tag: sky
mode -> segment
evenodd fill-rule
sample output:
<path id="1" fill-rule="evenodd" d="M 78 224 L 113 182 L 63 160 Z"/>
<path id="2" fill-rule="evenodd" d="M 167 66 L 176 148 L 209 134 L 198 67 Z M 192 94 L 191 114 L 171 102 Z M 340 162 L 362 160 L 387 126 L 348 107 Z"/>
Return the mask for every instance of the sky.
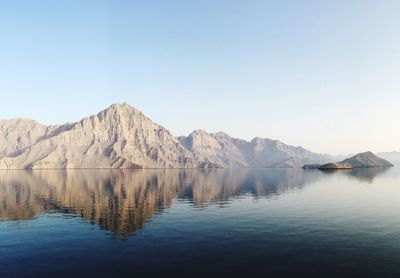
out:
<path id="1" fill-rule="evenodd" d="M 249 139 L 257 136 L 274 139 L 322 153 L 345 154 L 370 150 L 374 152 L 400 150 L 400 16 L 400 1 L 341 0 L 333 1 L 202 0 L 194 1 L 129 1 L 75 0 L 41 1 L 0 0 L 0 119 L 20 117 L 33 118 L 45 124 L 58 124 L 75 121 L 96 113 L 114 103 L 127 102 L 176 135 L 186 135 L 197 128 L 211 132 L 223 131 L 234 137 Z"/>

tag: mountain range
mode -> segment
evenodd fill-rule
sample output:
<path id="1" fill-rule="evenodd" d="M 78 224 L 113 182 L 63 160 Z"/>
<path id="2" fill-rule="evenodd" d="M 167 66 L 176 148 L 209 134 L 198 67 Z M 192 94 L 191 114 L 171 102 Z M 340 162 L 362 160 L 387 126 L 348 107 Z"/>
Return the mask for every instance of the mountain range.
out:
<path id="1" fill-rule="evenodd" d="M 176 137 L 163 127 L 155 123 L 141 112 L 127 104 L 127 103 L 113 105 L 97 114 L 83 119 L 74 123 L 67 123 L 63 125 L 46 126 L 32 120 L 26 119 L 0 120 L 0 169 L 48 169 L 71 168 L 216 168 L 239 167 L 276 167 L 287 168 L 300 167 L 304 164 L 317 163 L 321 164 L 338 159 L 330 155 L 314 153 L 303 148 L 287 145 L 277 140 L 256 137 L 250 141 L 234 138 L 222 132 L 214 133 L 208 133 L 203 130 L 197 130 L 186 136 Z"/>

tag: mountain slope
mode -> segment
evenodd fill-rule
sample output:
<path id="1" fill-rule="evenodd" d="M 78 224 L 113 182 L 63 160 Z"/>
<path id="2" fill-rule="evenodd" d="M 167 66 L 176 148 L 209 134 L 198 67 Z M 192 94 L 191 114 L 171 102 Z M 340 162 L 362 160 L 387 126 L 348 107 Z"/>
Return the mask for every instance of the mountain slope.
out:
<path id="1" fill-rule="evenodd" d="M 304 164 L 309 163 L 322 163 L 328 161 L 331 157 L 328 155 L 324 155 L 311 152 L 301 147 L 296 147 L 285 144 L 277 140 L 266 139 L 256 137 L 246 146 L 246 156 L 250 162 L 251 165 L 262 167 L 300 167 Z"/>
<path id="2" fill-rule="evenodd" d="M 385 152 L 377 153 L 378 156 L 389 161 L 390 162 L 394 164 L 400 164 L 400 152 L 396 151 L 392 151 L 394 152 Z"/>
<path id="3" fill-rule="evenodd" d="M 233 138 L 222 132 L 210 134 L 202 130 L 196 130 L 187 137 L 182 136 L 177 139 L 189 150 L 201 156 L 207 157 L 211 162 L 228 167 L 260 167 L 289 168 L 300 167 L 304 164 L 311 163 L 325 163 L 333 158 L 328 155 L 323 155 L 311 152 L 299 147 L 290 146 L 276 140 L 261 138 L 255 138 L 250 142 L 243 140 Z"/>
<path id="4" fill-rule="evenodd" d="M 13 119 L 11 120 L 0 120 L 0 158 L 6 156 L 15 156 L 21 153 L 24 149 L 50 134 L 57 129 L 57 126 L 52 126 L 48 127 L 37 122 L 32 120 L 26 119 Z"/>
<path id="5" fill-rule="evenodd" d="M 211 134 L 208 133 L 203 130 L 196 130 L 186 137 L 182 136 L 177 139 L 190 151 L 200 156 L 207 157 L 211 161 L 216 164 L 222 165 L 224 167 L 248 167 L 250 166 L 240 148 L 240 146 L 246 143 L 246 141 L 232 138 L 228 135 L 222 132 Z"/>
<path id="6" fill-rule="evenodd" d="M 68 125 L 64 130 L 37 142 L 32 145 L 16 157 L 6 157 L 0 160 L 0 168 L 27 169 L 72 168 L 145 168 L 214 167 L 219 166 L 210 164 L 206 158 L 195 155 L 183 147 L 169 131 L 153 122 L 139 111 L 126 104 L 115 104 L 96 115 L 84 119 L 79 122 Z"/>
<path id="7" fill-rule="evenodd" d="M 368 151 L 369 152 L 360 153 L 350 158 L 344 160 L 340 163 L 346 164 L 345 163 L 349 164 L 354 168 L 358 168 L 379 167 L 389 167 L 393 166 L 393 165 L 384 159 L 381 158 L 373 154 L 372 152 Z"/>

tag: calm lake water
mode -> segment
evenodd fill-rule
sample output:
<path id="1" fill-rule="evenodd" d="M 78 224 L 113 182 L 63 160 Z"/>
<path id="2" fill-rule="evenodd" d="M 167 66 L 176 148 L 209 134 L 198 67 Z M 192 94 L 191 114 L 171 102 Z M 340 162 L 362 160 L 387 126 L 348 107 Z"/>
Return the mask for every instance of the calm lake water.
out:
<path id="1" fill-rule="evenodd" d="M 325 173 L 317 170 L 285 169 L 191 170 L 137 170 L 0 171 L 0 277 L 20 277 L 53 276 L 58 277 L 85 276 L 110 277 L 115 276 L 146 277 L 385 277 L 400 277 L 400 166 L 387 169 L 379 168 Z"/>

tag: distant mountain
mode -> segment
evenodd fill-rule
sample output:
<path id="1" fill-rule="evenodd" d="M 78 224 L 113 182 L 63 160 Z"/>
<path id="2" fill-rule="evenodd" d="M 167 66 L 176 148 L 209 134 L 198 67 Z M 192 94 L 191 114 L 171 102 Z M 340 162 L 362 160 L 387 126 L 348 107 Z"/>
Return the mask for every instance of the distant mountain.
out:
<path id="1" fill-rule="evenodd" d="M 246 160 L 246 158 L 242 152 L 242 148 L 247 142 L 240 139 L 235 139 L 226 134 L 221 132 L 212 134 L 210 134 L 203 130 L 195 130 L 188 137 L 182 136 L 178 137 L 179 142 L 188 150 L 200 156 L 206 157 L 215 164 L 221 165 L 221 167 L 250 167 L 250 164 Z"/>
<path id="2" fill-rule="evenodd" d="M 332 159 L 332 156 L 319 154 L 311 152 L 300 147 L 295 147 L 287 145 L 277 140 L 266 139 L 257 137 L 249 142 L 241 139 L 233 138 L 223 132 L 213 133 L 208 133 L 202 130 L 198 130 L 193 132 L 187 137 L 180 136 L 178 139 L 186 148 L 200 156 L 207 157 L 210 161 L 223 167 L 259 167 L 282 168 L 289 168 L 300 167 L 306 163 L 323 163 Z"/>
<path id="3" fill-rule="evenodd" d="M 361 168 L 384 167 L 389 167 L 393 166 L 391 163 L 373 154 L 372 152 L 368 151 L 369 152 L 360 153 L 352 157 L 346 159 L 340 162 L 334 163 L 329 163 L 322 165 L 317 166 L 315 165 L 304 165 L 303 168 L 308 169 L 317 168 L 321 170 L 327 170 L 346 169 Z"/>
<path id="4" fill-rule="evenodd" d="M 83 119 L 79 122 L 66 124 L 59 126 L 45 126 L 34 121 L 21 119 L 0 121 L 0 169 L 47 169 L 70 168 L 188 168 L 233 167 L 298 167 L 307 163 L 325 163 L 334 159 L 332 156 L 314 153 L 300 147 L 289 146 L 279 141 L 257 137 L 250 141 L 233 138 L 223 132 L 215 133 L 208 133 L 202 130 L 193 131 L 189 136 L 175 137 L 166 129 L 150 120 L 143 113 L 125 103 L 113 105 L 96 115 Z"/>
<path id="5" fill-rule="evenodd" d="M 400 152 L 398 151 L 394 151 L 392 152 L 385 152 L 377 153 L 378 156 L 383 158 L 394 164 L 400 164 Z"/>
<path id="6" fill-rule="evenodd" d="M 358 168 L 379 167 L 390 167 L 394 165 L 391 163 L 373 154 L 372 152 L 368 151 L 369 152 L 360 153 L 350 158 L 344 160 L 340 163 L 346 163 L 350 164 L 353 168 Z"/>

